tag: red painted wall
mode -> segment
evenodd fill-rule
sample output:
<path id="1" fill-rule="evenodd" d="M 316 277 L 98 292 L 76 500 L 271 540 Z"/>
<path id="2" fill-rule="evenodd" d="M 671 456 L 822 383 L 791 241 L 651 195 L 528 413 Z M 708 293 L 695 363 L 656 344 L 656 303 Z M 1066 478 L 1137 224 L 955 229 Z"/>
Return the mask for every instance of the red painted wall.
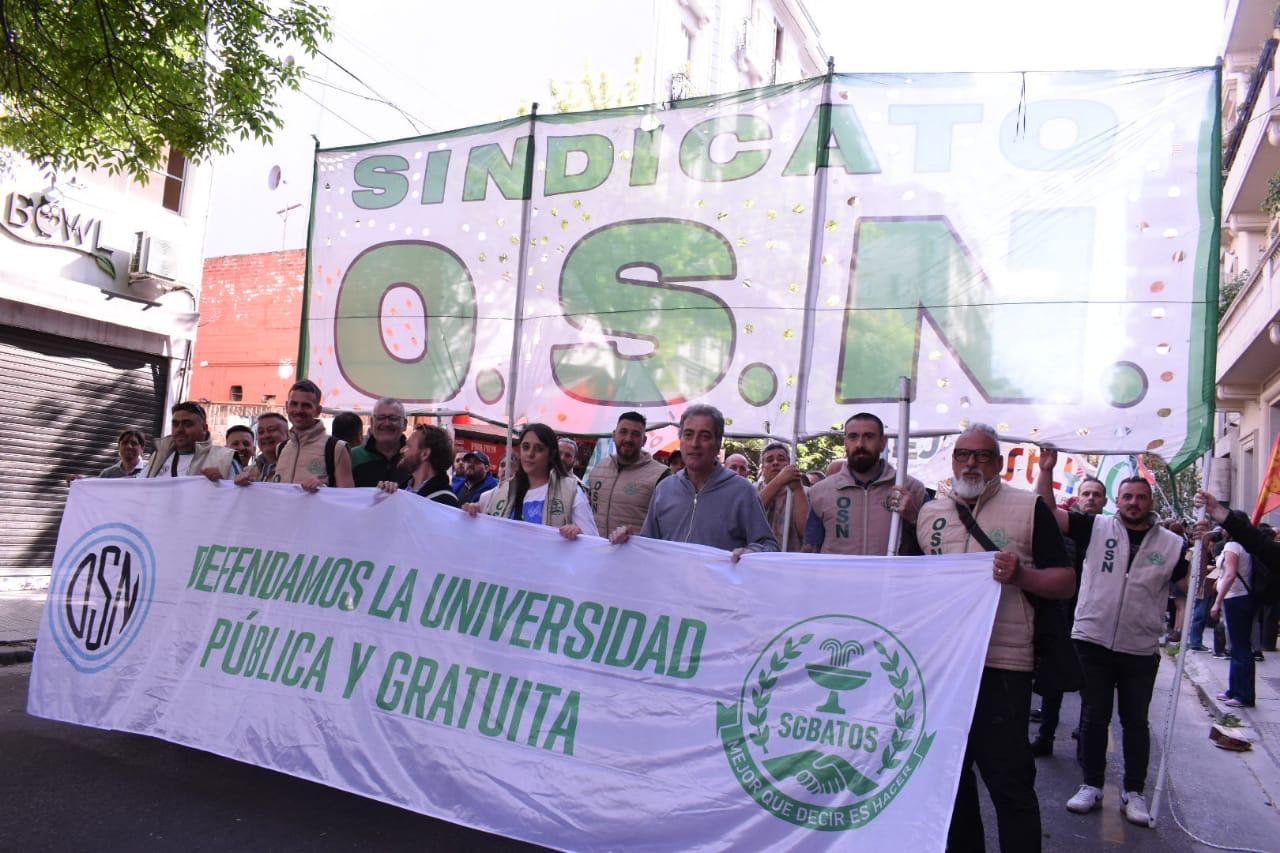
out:
<path id="1" fill-rule="evenodd" d="M 294 380 L 301 315 L 305 254 L 304 250 L 218 257 L 205 259 L 200 306 L 201 317 L 194 351 L 190 398 L 230 402 L 232 385 L 242 386 L 244 403 L 262 403 L 267 395 L 274 395 L 277 403 L 282 405 Z M 289 371 L 285 379 L 279 376 L 282 361 L 287 361 Z"/>

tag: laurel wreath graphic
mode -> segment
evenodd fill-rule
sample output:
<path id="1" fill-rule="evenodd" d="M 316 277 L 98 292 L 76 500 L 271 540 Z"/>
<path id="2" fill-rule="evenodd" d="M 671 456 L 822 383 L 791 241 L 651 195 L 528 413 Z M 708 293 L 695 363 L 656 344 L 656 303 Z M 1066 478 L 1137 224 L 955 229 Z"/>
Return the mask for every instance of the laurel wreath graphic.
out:
<path id="1" fill-rule="evenodd" d="M 812 640 L 813 633 L 801 635 L 798 641 L 791 637 L 786 638 L 781 651 L 772 653 L 768 668 L 762 667 L 758 673 L 758 684 L 752 687 L 751 698 L 755 711 L 747 715 L 747 719 L 756 729 L 748 736 L 764 753 L 768 753 L 767 743 L 770 737 L 770 728 L 768 724 L 768 705 L 771 698 L 771 692 L 776 685 L 779 677 L 800 654 L 800 648 Z"/>
<path id="2" fill-rule="evenodd" d="M 890 743 L 884 747 L 881 757 L 881 766 L 877 773 L 881 774 L 886 770 L 898 767 L 902 760 L 896 756 L 911 745 L 910 731 L 915 721 L 915 714 L 910 712 L 914 705 L 914 691 L 907 689 L 910 674 L 908 668 L 901 664 L 899 652 L 895 651 L 890 653 L 880 640 L 876 640 L 873 644 L 878 653 L 885 659 L 880 662 L 881 668 L 886 672 L 888 681 L 895 688 L 894 701 L 897 709 L 895 713 L 895 728 L 890 737 Z"/>

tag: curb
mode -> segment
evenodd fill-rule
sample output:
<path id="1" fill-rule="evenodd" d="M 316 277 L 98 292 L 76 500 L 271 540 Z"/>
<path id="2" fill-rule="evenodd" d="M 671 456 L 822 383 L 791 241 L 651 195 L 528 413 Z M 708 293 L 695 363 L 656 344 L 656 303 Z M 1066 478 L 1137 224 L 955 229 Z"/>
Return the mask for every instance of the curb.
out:
<path id="1" fill-rule="evenodd" d="M 34 648 L 34 641 L 0 645 L 0 666 L 6 666 L 18 664 L 29 663 L 33 660 Z"/>
<path id="2" fill-rule="evenodd" d="M 1195 676 L 1191 674 L 1192 667 L 1187 667 L 1185 674 L 1187 679 L 1193 684 L 1203 705 L 1210 710 L 1214 718 L 1214 724 L 1220 724 L 1222 720 L 1229 716 L 1235 717 L 1241 722 L 1235 730 L 1252 743 L 1257 741 L 1257 734 L 1251 722 L 1235 711 L 1244 709 L 1234 709 L 1223 705 L 1213 692 L 1213 687 L 1205 684 L 1200 676 L 1200 669 L 1194 666 Z"/>

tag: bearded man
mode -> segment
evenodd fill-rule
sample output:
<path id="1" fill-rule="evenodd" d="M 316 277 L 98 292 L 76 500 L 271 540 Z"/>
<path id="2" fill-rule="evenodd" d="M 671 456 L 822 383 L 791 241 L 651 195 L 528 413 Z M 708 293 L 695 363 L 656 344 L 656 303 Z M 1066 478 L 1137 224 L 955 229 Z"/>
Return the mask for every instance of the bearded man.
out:
<path id="1" fill-rule="evenodd" d="M 899 546 L 899 554 L 920 554 L 915 534 L 916 513 L 928 498 L 923 483 L 907 475 L 902 487 L 895 486 L 896 470 L 882 458 L 886 443 L 883 421 L 871 413 L 859 413 L 850 417 L 843 426 L 846 464 L 811 488 L 808 494 L 809 513 L 806 521 L 803 552 L 810 553 L 857 555 L 886 555 L 888 546 L 892 512 L 899 507 L 903 494 L 910 494 L 910 511 L 902 514 L 902 534 Z"/>

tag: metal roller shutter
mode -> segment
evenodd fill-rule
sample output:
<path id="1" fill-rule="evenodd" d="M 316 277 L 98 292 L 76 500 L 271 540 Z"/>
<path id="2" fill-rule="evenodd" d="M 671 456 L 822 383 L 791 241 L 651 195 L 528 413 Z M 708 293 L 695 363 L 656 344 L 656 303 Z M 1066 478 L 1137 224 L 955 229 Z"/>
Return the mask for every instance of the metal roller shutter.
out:
<path id="1" fill-rule="evenodd" d="M 76 473 L 92 475 L 116 461 L 116 438 L 120 430 L 131 425 L 153 438 L 161 427 L 166 390 L 167 359 L 161 357 L 0 325 L 0 575 L 45 574 L 50 568 L 66 494 L 65 475 Z"/>

